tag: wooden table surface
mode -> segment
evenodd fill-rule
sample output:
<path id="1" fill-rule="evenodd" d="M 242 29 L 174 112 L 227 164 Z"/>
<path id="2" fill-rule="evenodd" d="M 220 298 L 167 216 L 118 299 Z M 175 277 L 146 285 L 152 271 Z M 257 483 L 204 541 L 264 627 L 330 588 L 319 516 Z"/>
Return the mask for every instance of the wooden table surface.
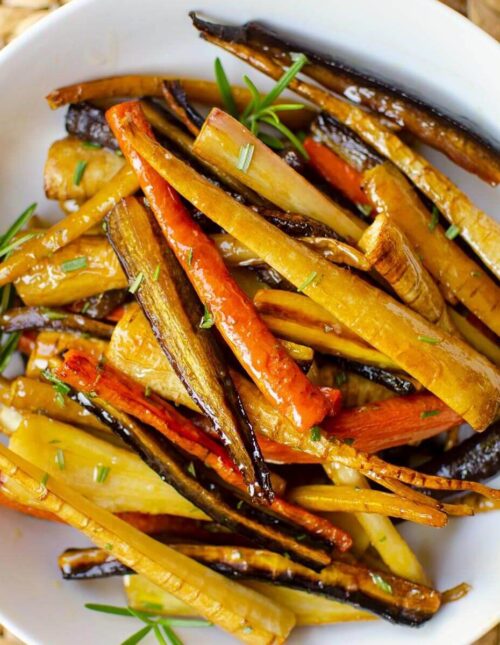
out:
<path id="1" fill-rule="evenodd" d="M 49 13 L 71 0 L 0 0 L 0 48 L 7 44 L 34 23 L 43 18 Z M 500 41 L 500 0 L 441 0 L 454 9 L 466 15 L 477 24 Z M 478 641 L 473 645 L 500 645 L 500 625 Z M 0 645 L 22 645 L 21 641 L 5 631 L 0 624 Z"/>

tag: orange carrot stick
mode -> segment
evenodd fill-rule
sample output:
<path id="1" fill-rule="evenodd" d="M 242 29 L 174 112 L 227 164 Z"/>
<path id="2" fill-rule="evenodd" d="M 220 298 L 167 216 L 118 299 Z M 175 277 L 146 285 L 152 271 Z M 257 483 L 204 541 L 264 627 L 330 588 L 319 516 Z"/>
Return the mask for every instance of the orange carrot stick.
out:
<path id="1" fill-rule="evenodd" d="M 242 491 L 246 490 L 241 474 L 222 446 L 216 442 L 178 412 L 168 403 L 155 394 L 146 396 L 142 388 L 127 377 L 107 365 L 100 367 L 95 359 L 75 350 L 71 350 L 64 356 L 64 362 L 57 371 L 57 376 L 76 389 L 86 392 L 91 391 L 114 407 L 136 418 L 154 428 L 191 455 L 203 461 L 205 465 L 213 469 L 223 480 Z M 271 510 L 299 525 L 308 531 L 333 543 L 342 551 L 349 549 L 352 541 L 349 535 L 326 520 L 307 511 L 276 496 L 270 506 Z"/>
<path id="2" fill-rule="evenodd" d="M 309 137 L 304 140 L 304 146 L 309 156 L 311 165 L 316 169 L 323 178 L 349 198 L 354 204 L 370 205 L 370 201 L 361 189 L 362 178 L 362 174 L 352 167 L 344 160 L 324 145 Z"/>
<path id="3" fill-rule="evenodd" d="M 356 408 L 343 410 L 336 417 L 325 419 L 321 426 L 330 435 L 343 440 L 352 441 L 355 449 L 371 453 L 425 439 L 459 425 L 463 420 L 439 399 L 431 394 L 426 393 L 394 398 Z M 266 460 L 284 463 L 322 463 L 321 459 L 303 452 L 297 451 L 259 435 L 258 441 Z"/>
<path id="4" fill-rule="evenodd" d="M 123 125 L 131 122 L 140 130 L 153 137 L 152 131 L 139 104 L 135 101 L 119 104 L 109 109 L 106 114 L 109 123 L 124 153 L 136 172 L 142 189 L 169 244 L 189 278 L 200 298 L 209 308 L 209 315 L 240 362 L 265 396 L 288 418 L 300 429 L 306 430 L 319 423 L 327 414 L 332 412 L 328 399 L 309 381 L 262 321 L 252 302 L 243 292 L 230 274 L 221 256 L 211 240 L 192 219 L 177 194 L 162 177 L 132 149 Z"/>

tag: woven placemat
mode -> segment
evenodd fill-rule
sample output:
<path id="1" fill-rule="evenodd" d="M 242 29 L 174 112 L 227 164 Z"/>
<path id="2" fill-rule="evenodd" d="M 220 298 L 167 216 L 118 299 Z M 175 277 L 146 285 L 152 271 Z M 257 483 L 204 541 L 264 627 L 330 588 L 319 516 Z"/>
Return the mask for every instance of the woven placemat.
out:
<path id="1" fill-rule="evenodd" d="M 0 0 L 0 49 L 39 20 L 44 18 L 47 14 L 72 0 Z M 454 9 L 464 14 L 500 41 L 500 0 L 441 0 Z M 500 645 L 500 626 L 491 631 L 473 645 Z M 21 645 L 23 644 L 0 625 L 0 645 Z"/>

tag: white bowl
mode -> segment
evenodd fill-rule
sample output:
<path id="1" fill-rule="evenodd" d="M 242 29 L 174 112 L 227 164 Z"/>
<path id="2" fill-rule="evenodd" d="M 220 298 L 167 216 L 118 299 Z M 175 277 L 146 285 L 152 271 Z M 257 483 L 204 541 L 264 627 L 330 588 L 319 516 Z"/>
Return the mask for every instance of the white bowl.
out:
<path id="1" fill-rule="evenodd" d="M 225 0 L 198 0 L 190 2 L 167 0 L 81 0 L 71 3 L 31 29 L 0 54 L 0 129 L 1 225 L 2 229 L 28 204 L 37 199 L 43 214 L 57 213 L 57 207 L 43 198 L 42 168 L 49 143 L 64 134 L 63 111 L 51 112 L 43 98 L 54 87 L 91 78 L 129 72 L 163 72 L 211 78 L 214 57 L 220 55 L 231 79 L 238 82 L 244 70 L 265 87 L 268 81 L 227 55 L 200 40 L 191 25 L 186 12 L 197 8 L 216 18 L 237 23 L 259 18 L 345 56 L 413 89 L 425 97 L 477 123 L 492 136 L 500 139 L 498 108 L 500 104 L 500 50 L 498 44 L 459 15 L 433 0 L 352 0 L 348 2 L 312 0 L 300 4 L 282 0 L 241 0 L 230 4 Z M 84 609 L 84 602 L 125 603 L 119 579 L 80 583 L 60 581 L 55 558 L 65 547 L 86 545 L 86 540 L 69 528 L 48 524 L 0 508 L 0 622 L 29 643 L 40 645 L 95 645 L 120 642 L 138 628 L 132 620 L 92 613 Z M 378 645 L 470 643 L 499 621 L 500 555 L 498 544 L 499 514 L 492 513 L 470 519 L 454 520 L 443 530 L 404 525 L 402 530 L 441 590 L 465 580 L 474 588 L 464 600 L 445 606 L 434 619 L 418 630 L 396 627 L 382 621 L 296 630 L 290 644 L 363 643 Z M 499 193 L 454 166 L 437 153 L 429 152 L 433 160 L 456 180 L 480 205 L 492 214 L 499 209 Z M 200 630 L 179 630 L 186 643 L 225 644 L 234 640 L 213 628 Z"/>

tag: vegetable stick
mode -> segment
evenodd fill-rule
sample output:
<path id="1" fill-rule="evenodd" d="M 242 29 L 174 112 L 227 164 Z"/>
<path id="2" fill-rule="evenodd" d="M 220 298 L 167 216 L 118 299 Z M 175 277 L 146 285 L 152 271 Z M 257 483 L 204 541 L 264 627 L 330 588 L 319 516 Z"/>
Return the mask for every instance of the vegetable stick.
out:
<path id="1" fill-rule="evenodd" d="M 289 88 L 331 114 L 354 131 L 381 154 L 389 159 L 414 182 L 417 187 L 432 201 L 495 275 L 500 278 L 500 248 L 498 241 L 500 234 L 500 224 L 474 205 L 466 195 L 441 172 L 430 164 L 425 158 L 413 150 L 396 135 L 380 123 L 378 119 L 356 106 L 349 104 L 317 86 L 294 78 L 289 84 Z M 225 42 L 219 38 L 204 34 L 207 40 L 224 48 L 277 81 L 282 75 L 284 66 L 272 58 L 244 45 Z"/>
<path id="2" fill-rule="evenodd" d="M 43 509 L 55 514 L 60 518 L 81 531 L 102 548 L 112 543 L 113 552 L 123 563 L 132 567 L 165 590 L 188 602 L 208 620 L 228 631 L 244 642 L 266 645 L 270 643 L 282 643 L 294 625 L 295 620 L 293 614 L 252 590 L 246 589 L 141 533 L 75 492 L 55 477 L 51 477 L 44 483 L 44 472 L 0 444 L 0 469 L 5 480 L 3 486 L 7 488 L 11 480 L 19 483 L 32 498 L 37 499 Z"/>
<path id="3" fill-rule="evenodd" d="M 498 367 L 500 366 L 500 346 L 484 334 L 475 326 L 470 323 L 465 316 L 463 316 L 454 309 L 449 307 L 448 311 L 451 319 L 456 328 L 460 333 L 472 347 L 484 355 Z"/>
<path id="4" fill-rule="evenodd" d="M 127 135 L 127 124 L 131 118 L 140 131 L 151 134 L 151 129 L 146 120 L 139 103 L 118 104 L 107 112 L 108 121 L 126 156 L 132 164 L 164 235 L 207 310 L 210 322 L 215 324 L 239 361 L 267 398 L 271 401 L 300 428 L 306 430 L 322 420 L 329 411 L 328 400 L 308 380 L 263 323 L 251 302 L 231 276 L 215 247 L 189 215 L 179 197 L 165 180 L 146 162 L 134 152 Z"/>
<path id="5" fill-rule="evenodd" d="M 307 485 L 293 488 L 287 494 L 288 499 L 311 510 L 326 512 L 334 511 L 374 513 L 387 516 L 398 517 L 402 519 L 437 527 L 446 526 L 446 515 L 438 510 L 397 496 L 393 494 L 365 489 L 357 490 L 349 486 Z"/>
<path id="6" fill-rule="evenodd" d="M 91 198 L 108 183 L 125 164 L 124 159 L 108 149 L 88 147 L 79 139 L 68 137 L 56 141 L 50 146 L 44 168 L 44 189 L 47 198 L 60 201 L 73 200 L 81 203 Z"/>
<path id="7" fill-rule="evenodd" d="M 349 242 L 357 242 L 365 227 L 363 223 L 350 213 L 343 209 L 328 198 L 261 141 L 250 133 L 243 125 L 221 110 L 212 110 L 209 116 L 210 128 L 204 127 L 194 143 L 193 150 L 202 158 L 213 163 L 285 211 L 306 215 L 327 225 Z M 251 162 L 247 168 L 238 169 L 238 161 L 240 152 L 244 146 L 251 146 L 252 153 Z M 269 182 L 269 177 L 273 177 L 273 181 Z"/>
<path id="8" fill-rule="evenodd" d="M 131 415 L 157 430 L 190 455 L 197 457 L 207 466 L 213 469 L 223 480 L 244 493 L 245 489 L 241 475 L 223 448 L 164 401 L 151 395 L 146 397 L 142 388 L 114 371 L 106 364 L 99 370 L 96 362 L 77 352 L 69 352 L 62 367 L 57 373 L 60 378 L 80 391 L 88 391 L 90 387 L 105 401 L 119 410 Z M 277 496 L 270 504 L 271 510 L 311 532 L 327 539 L 338 546 L 342 550 L 349 548 L 351 542 L 348 535 L 320 517 L 304 512 Z"/>
<path id="9" fill-rule="evenodd" d="M 394 526 L 389 518 L 378 514 L 358 513 L 356 517 L 368 536 L 373 547 L 379 554 L 391 571 L 397 575 L 422 584 L 429 584 L 429 579 L 416 556 Z M 347 485 L 364 489 L 370 489 L 364 476 L 352 469 L 338 464 L 329 464 L 324 466 L 326 472 L 335 485 Z"/>
<path id="10" fill-rule="evenodd" d="M 191 79 L 167 76 L 126 75 L 113 77 L 103 78 L 59 88 L 50 92 L 46 99 L 52 109 L 56 109 L 67 104 L 106 98 L 115 98 L 152 96 L 163 97 L 162 85 L 165 80 L 174 80 L 179 81 L 187 96 L 191 101 L 213 106 L 223 107 L 223 100 L 216 82 L 203 79 Z M 291 128 L 304 128 L 308 126 L 315 113 L 305 104 L 301 110 L 283 112 L 280 116 L 281 121 Z M 232 85 L 231 90 L 239 111 L 243 111 L 253 97 L 247 88 Z M 277 99 L 276 104 L 289 103 L 289 99 Z"/>
<path id="11" fill-rule="evenodd" d="M 128 287 L 127 279 L 112 248 L 104 237 L 84 235 L 56 251 L 53 255 L 39 260 L 26 272 L 21 275 L 14 283 L 17 291 L 24 303 L 29 306 L 44 306 L 49 307 L 66 305 L 74 302 L 76 298 L 84 299 L 112 289 L 124 289 Z M 64 269 L 77 258 L 81 258 L 81 268 L 69 271 Z"/>
<path id="12" fill-rule="evenodd" d="M 364 252 L 371 266 L 391 285 L 402 301 L 429 321 L 441 327 L 450 333 L 454 333 L 455 329 L 449 318 L 444 298 L 404 234 L 385 214 L 379 214 L 365 232 L 359 242 L 359 246 Z"/>
<path id="13" fill-rule="evenodd" d="M 428 389 L 442 399 L 477 430 L 483 429 L 496 417 L 500 403 L 500 376 L 491 364 L 464 343 L 432 325 L 379 290 L 366 283 L 356 276 L 330 263 L 264 221 L 249 209 L 229 197 L 148 137 L 128 126 L 124 126 L 134 148 L 187 199 L 199 207 L 208 216 L 236 238 L 243 242 L 289 281 L 381 352 L 385 353 Z M 209 115 L 202 132 L 210 127 L 211 119 Z"/>
<path id="14" fill-rule="evenodd" d="M 374 615 L 349 605 L 306 592 L 269 583 L 251 580 L 239 581 L 242 586 L 251 588 L 270 598 L 280 605 L 292 611 L 296 617 L 298 626 L 314 625 L 377 619 Z M 142 576 L 136 575 L 126 575 L 124 579 L 124 586 L 129 606 L 140 611 L 152 611 L 164 616 L 189 616 L 194 617 L 198 615 L 194 609 L 161 589 Z"/>
<path id="15" fill-rule="evenodd" d="M 94 225 L 99 222 L 110 209 L 121 199 L 137 191 L 138 183 L 134 172 L 127 164 L 115 175 L 111 181 L 107 184 L 78 210 L 51 227 L 41 236 L 28 241 L 21 250 L 15 253 L 0 265 L 0 287 L 11 282 L 28 271 L 42 259 L 57 251 L 82 235 Z"/>
<path id="16" fill-rule="evenodd" d="M 378 212 L 385 215 L 400 228 L 410 241 L 414 249 L 421 257 L 424 265 L 438 283 L 446 289 L 445 297 L 449 300 L 447 293 L 451 291 L 462 303 L 496 333 L 500 335 L 500 289 L 478 264 L 465 253 L 451 240 L 446 237 L 444 229 L 434 221 L 404 176 L 395 168 L 388 164 L 382 164 L 365 173 L 363 187 Z"/>
<path id="17" fill-rule="evenodd" d="M 310 164 L 319 172 L 322 177 L 339 190 L 355 204 L 370 206 L 369 200 L 361 189 L 362 174 L 360 173 L 323 144 L 319 143 L 310 137 L 304 140 L 304 146 L 309 156 Z"/>

